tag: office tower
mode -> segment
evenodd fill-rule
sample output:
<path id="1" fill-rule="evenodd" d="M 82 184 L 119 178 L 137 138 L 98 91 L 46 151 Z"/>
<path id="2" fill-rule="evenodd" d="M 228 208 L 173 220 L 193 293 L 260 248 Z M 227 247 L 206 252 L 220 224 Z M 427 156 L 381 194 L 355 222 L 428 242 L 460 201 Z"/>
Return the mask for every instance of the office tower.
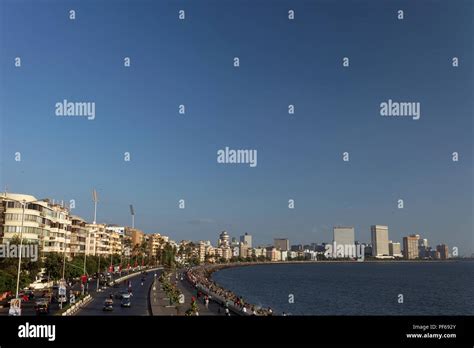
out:
<path id="1" fill-rule="evenodd" d="M 419 257 L 419 249 L 418 247 L 419 235 L 409 235 L 411 236 L 404 237 L 403 240 L 403 254 L 405 259 L 415 259 Z"/>
<path id="2" fill-rule="evenodd" d="M 449 250 L 447 245 L 445 244 L 439 244 L 441 245 L 437 245 L 436 249 L 439 253 L 439 257 L 441 260 L 445 260 L 449 258 Z"/>
<path id="3" fill-rule="evenodd" d="M 248 248 L 251 248 L 252 246 L 252 236 L 250 234 L 246 233 L 242 236 L 240 236 L 240 242 L 246 244 Z"/>
<path id="4" fill-rule="evenodd" d="M 392 256 L 396 257 L 400 257 L 402 256 L 401 251 L 401 247 L 400 243 L 397 242 L 395 243 L 391 241 L 389 241 L 389 255 Z"/>
<path id="5" fill-rule="evenodd" d="M 425 258 L 429 257 L 429 253 L 428 248 L 429 248 L 428 239 L 421 239 L 421 237 L 418 241 L 418 245 L 419 255 L 420 258 Z"/>
<path id="6" fill-rule="evenodd" d="M 376 257 L 381 256 L 389 256 L 388 239 L 388 226 L 378 225 L 372 225 L 371 228 L 372 250 L 372 255 Z"/>
<path id="7" fill-rule="evenodd" d="M 355 240 L 354 227 L 334 227 L 333 230 L 333 242 L 335 242 L 337 246 L 338 245 L 355 245 Z"/>
<path id="8" fill-rule="evenodd" d="M 275 238 L 274 241 L 274 247 L 282 251 L 288 251 L 290 248 L 289 244 L 289 240 L 285 238 Z"/>

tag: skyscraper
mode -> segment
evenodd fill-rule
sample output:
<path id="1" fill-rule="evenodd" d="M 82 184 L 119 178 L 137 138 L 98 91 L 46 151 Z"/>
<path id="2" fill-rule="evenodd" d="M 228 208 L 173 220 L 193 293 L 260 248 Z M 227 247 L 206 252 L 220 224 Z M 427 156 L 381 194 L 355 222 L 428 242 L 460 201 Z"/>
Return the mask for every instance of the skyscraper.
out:
<path id="1" fill-rule="evenodd" d="M 248 248 L 252 248 L 252 236 L 250 234 L 246 233 L 244 235 L 240 236 L 240 242 L 246 244 Z"/>
<path id="2" fill-rule="evenodd" d="M 289 240 L 285 238 L 275 238 L 274 241 L 274 247 L 282 251 L 288 251 L 290 248 L 289 244 Z"/>
<path id="3" fill-rule="evenodd" d="M 395 243 L 391 241 L 389 241 L 389 252 L 390 256 L 399 257 L 401 257 L 402 256 L 401 251 L 401 247 L 400 243 Z"/>
<path id="4" fill-rule="evenodd" d="M 372 250 L 372 255 L 376 257 L 383 256 L 389 256 L 389 248 L 388 246 L 389 242 L 388 233 L 388 226 L 378 225 L 372 225 L 371 228 Z"/>
<path id="5" fill-rule="evenodd" d="M 336 245 L 353 245 L 355 244 L 355 240 L 354 227 L 342 227 L 338 226 L 333 228 L 333 241 L 334 243 L 335 241 Z"/>
<path id="6" fill-rule="evenodd" d="M 436 249 L 439 253 L 440 255 L 440 259 L 445 260 L 449 258 L 449 249 L 447 245 L 445 244 L 439 244 L 441 245 L 437 245 Z"/>
<path id="7" fill-rule="evenodd" d="M 424 238 L 425 239 L 420 238 L 418 241 L 419 257 L 421 258 L 425 258 L 429 256 L 429 246 L 428 239 Z"/>
<path id="8" fill-rule="evenodd" d="M 409 235 L 411 236 L 404 237 L 403 240 L 403 254 L 405 259 L 415 259 L 419 257 L 419 248 L 418 248 L 419 235 Z"/>
<path id="9" fill-rule="evenodd" d="M 230 237 L 226 231 L 223 231 L 220 235 L 219 237 L 218 244 L 219 247 L 223 247 L 225 248 L 230 247 Z"/>

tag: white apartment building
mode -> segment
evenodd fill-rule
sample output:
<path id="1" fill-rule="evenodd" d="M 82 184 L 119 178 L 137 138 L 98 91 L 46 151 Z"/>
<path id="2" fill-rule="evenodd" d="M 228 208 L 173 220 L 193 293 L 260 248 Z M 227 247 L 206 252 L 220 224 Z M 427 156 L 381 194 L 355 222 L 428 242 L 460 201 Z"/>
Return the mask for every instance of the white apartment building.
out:
<path id="1" fill-rule="evenodd" d="M 0 239 L 5 243 L 21 234 L 24 241 L 39 244 L 42 253 L 53 252 L 63 252 L 70 253 L 71 227 L 71 222 L 68 209 L 59 204 L 53 204 L 46 200 L 42 200 L 38 201 L 34 196 L 21 194 L 5 193 L 0 196 Z M 23 215 L 23 203 L 25 207 Z M 23 220 L 23 230 L 21 228 Z"/>

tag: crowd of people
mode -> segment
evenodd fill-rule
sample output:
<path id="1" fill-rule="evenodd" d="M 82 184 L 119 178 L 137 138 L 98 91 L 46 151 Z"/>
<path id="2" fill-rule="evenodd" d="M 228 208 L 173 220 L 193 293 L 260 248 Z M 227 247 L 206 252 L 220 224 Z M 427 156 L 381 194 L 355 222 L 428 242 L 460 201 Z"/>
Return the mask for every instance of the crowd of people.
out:
<path id="1" fill-rule="evenodd" d="M 186 271 L 187 280 L 198 290 L 197 295 L 198 299 L 202 299 L 207 308 L 210 299 L 220 303 L 219 312 L 223 312 L 227 315 L 230 315 L 230 308 L 242 315 L 273 315 L 273 312 L 271 308 L 261 308 L 245 302 L 243 298 L 235 294 L 231 291 L 223 288 L 213 281 L 211 277 L 212 273 L 218 269 L 218 267 L 212 266 L 202 266 L 192 268 Z"/>

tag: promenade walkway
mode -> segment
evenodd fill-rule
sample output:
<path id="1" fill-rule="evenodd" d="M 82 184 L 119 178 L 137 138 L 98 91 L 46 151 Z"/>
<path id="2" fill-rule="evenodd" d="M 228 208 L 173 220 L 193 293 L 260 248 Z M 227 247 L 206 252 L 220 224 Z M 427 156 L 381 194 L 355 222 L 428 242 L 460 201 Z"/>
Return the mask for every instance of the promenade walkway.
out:
<path id="1" fill-rule="evenodd" d="M 212 302 L 209 304 L 209 308 L 206 308 L 202 298 L 198 300 L 196 291 L 185 279 L 181 280 L 180 278 L 172 277 L 172 281 L 177 283 L 178 288 L 184 296 L 185 300 L 184 304 L 176 304 L 170 305 L 169 299 L 163 290 L 161 284 L 158 280 L 159 275 L 157 275 L 155 283 L 151 285 L 150 294 L 150 303 L 152 315 L 157 316 L 161 315 L 170 316 L 184 316 L 186 311 L 191 308 L 191 298 L 194 297 L 197 301 L 199 315 L 202 316 L 219 315 L 219 305 Z M 222 310 L 220 315 L 224 315 Z"/>

